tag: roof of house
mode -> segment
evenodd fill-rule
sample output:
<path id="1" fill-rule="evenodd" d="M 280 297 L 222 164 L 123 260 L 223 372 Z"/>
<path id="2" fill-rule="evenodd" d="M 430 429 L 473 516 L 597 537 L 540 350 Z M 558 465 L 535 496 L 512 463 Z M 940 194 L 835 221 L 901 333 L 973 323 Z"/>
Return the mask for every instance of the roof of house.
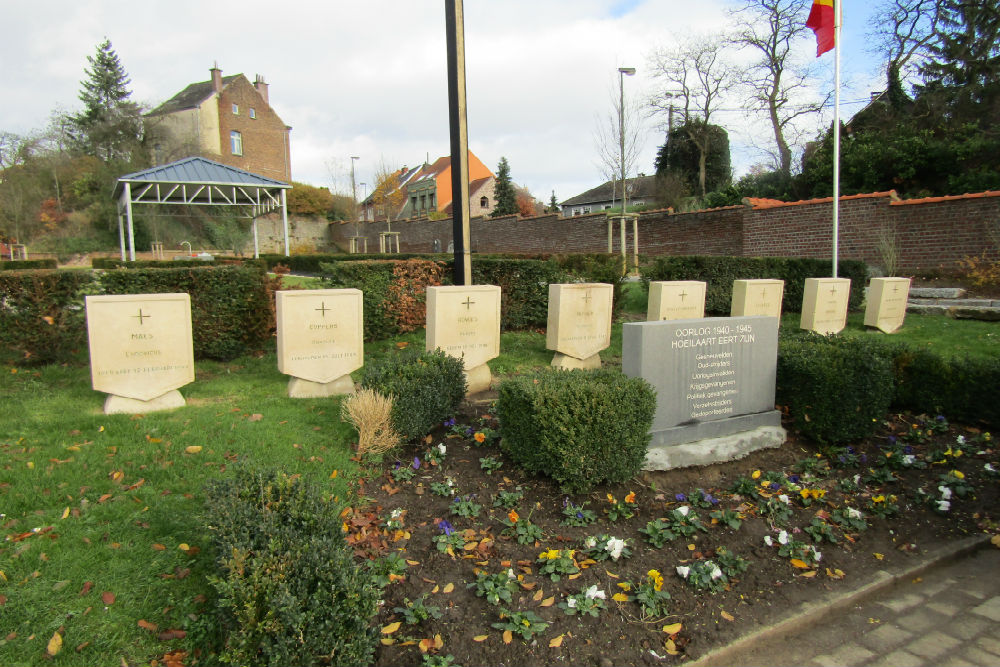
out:
<path id="1" fill-rule="evenodd" d="M 123 183 L 164 184 L 183 184 L 241 186 L 285 189 L 292 188 L 289 184 L 200 157 L 191 157 L 164 165 L 153 167 L 142 171 L 120 176 L 117 180 L 113 196 L 117 198 L 123 188 Z"/>
<path id="2" fill-rule="evenodd" d="M 561 206 L 598 203 L 611 201 L 620 188 L 617 181 L 609 181 L 583 193 L 561 202 Z M 656 176 L 640 176 L 634 178 L 626 179 L 630 189 L 629 198 L 646 197 L 655 197 Z"/>
<path id="3" fill-rule="evenodd" d="M 756 210 L 781 207 L 806 205 L 824 203 L 832 203 L 833 198 L 829 197 L 789 202 L 774 199 L 756 198 L 749 198 L 743 198 L 743 203 Z M 898 196 L 894 189 L 889 191 L 857 194 L 853 195 L 847 195 L 839 197 L 840 201 L 859 199 L 868 199 L 887 198 L 893 201 L 898 200 Z"/>
<path id="4" fill-rule="evenodd" d="M 216 92 L 212 80 L 191 84 L 174 96 L 148 113 L 147 116 L 162 115 L 196 107 Z M 222 77 L 222 84 L 225 88 L 234 80 L 244 74 L 236 74 Z"/>

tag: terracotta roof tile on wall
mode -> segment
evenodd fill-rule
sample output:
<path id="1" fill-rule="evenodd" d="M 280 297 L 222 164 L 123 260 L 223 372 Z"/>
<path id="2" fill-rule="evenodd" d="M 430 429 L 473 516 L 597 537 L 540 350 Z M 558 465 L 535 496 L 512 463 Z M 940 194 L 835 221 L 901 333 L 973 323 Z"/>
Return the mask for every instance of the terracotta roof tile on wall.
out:
<path id="1" fill-rule="evenodd" d="M 825 198 L 820 198 L 790 202 L 785 202 L 773 199 L 751 198 L 744 198 L 743 202 L 747 205 L 756 210 L 779 207 L 808 205 L 826 203 L 832 203 L 834 197 L 827 197 Z M 841 196 L 838 200 L 843 201 L 858 199 L 875 198 L 889 198 L 892 203 L 898 203 L 898 196 L 895 190 L 890 191 Z"/>
<path id="2" fill-rule="evenodd" d="M 890 205 L 904 205 L 923 204 L 948 201 L 964 199 L 973 199 L 991 197 L 1000 197 L 1000 191 L 985 191 L 978 193 L 969 193 L 958 195 L 930 197 L 906 200 L 893 201 Z"/>

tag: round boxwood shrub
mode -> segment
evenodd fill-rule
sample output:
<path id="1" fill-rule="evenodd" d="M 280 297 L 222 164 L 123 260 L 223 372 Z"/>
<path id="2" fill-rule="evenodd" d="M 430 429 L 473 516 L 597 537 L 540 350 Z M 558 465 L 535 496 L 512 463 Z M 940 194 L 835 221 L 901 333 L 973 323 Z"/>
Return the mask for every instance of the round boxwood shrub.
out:
<path id="1" fill-rule="evenodd" d="M 373 389 L 384 395 L 391 395 L 395 398 L 392 413 L 393 426 L 406 441 L 423 437 L 435 427 L 455 414 L 466 392 L 466 382 L 462 361 L 439 350 L 418 353 L 413 350 L 407 349 L 399 352 L 391 352 L 378 361 L 365 365 L 361 383 L 362 387 Z"/>
<path id="2" fill-rule="evenodd" d="M 523 469 L 549 475 L 567 492 L 584 492 L 603 482 L 617 483 L 629 480 L 639 472 L 645 460 L 655 406 L 655 390 L 643 379 L 626 377 L 616 370 L 593 371 L 550 371 L 534 376 L 515 377 L 500 384 L 497 411 L 502 437 L 501 446 Z"/>

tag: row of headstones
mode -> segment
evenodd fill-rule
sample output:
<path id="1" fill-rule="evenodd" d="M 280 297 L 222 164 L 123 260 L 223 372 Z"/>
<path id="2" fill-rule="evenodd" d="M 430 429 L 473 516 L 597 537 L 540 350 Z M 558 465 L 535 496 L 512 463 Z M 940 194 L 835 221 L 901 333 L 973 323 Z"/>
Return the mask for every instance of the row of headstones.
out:
<path id="1" fill-rule="evenodd" d="M 108 394 L 104 412 L 146 412 L 185 405 L 178 389 L 194 380 L 193 345 L 189 295 L 183 294 L 87 296 L 86 305 L 93 389 Z M 291 377 L 288 389 L 290 397 L 330 396 L 354 391 L 350 374 L 363 364 L 363 331 L 362 292 L 352 289 L 278 291 L 276 295 L 278 369 Z M 487 389 L 492 379 L 487 362 L 499 355 L 500 327 L 500 289 L 497 285 L 427 287 L 426 349 L 438 349 L 463 360 L 470 394 Z M 550 285 L 546 348 L 555 351 L 552 366 L 566 369 L 600 367 L 599 352 L 610 345 L 612 285 L 600 283 Z M 801 326 L 825 333 L 839 331 L 846 320 L 850 281 L 845 279 L 807 279 Z M 702 320 L 706 286 L 704 282 L 651 282 L 648 320 Z M 909 279 L 874 279 L 871 286 L 865 322 L 891 332 L 902 324 Z M 734 282 L 732 316 L 780 316 L 783 281 L 741 280 Z"/>

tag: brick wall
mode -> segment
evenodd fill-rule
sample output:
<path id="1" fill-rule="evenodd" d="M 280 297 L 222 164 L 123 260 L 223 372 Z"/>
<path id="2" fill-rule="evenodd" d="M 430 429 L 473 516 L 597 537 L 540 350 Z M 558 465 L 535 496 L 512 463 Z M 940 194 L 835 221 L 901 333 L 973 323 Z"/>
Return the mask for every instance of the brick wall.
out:
<path id="1" fill-rule="evenodd" d="M 896 202 L 893 192 L 841 198 L 839 218 L 839 257 L 881 266 L 880 239 L 883 230 L 895 234 L 902 273 L 925 269 L 953 269 L 958 258 L 985 252 L 1000 260 L 989 230 L 1000 232 L 1000 192 Z M 736 206 L 687 213 L 647 212 L 639 216 L 639 252 L 648 255 L 701 255 L 832 257 L 832 208 L 830 199 L 764 207 Z M 606 252 L 608 248 L 607 218 L 603 213 L 567 218 L 550 215 L 533 218 L 473 218 L 471 222 L 472 250 L 478 252 Z M 393 222 L 391 231 L 399 231 L 402 252 L 432 252 L 436 239 L 444 252 L 452 239 L 452 220 Z M 355 228 L 351 224 L 330 226 L 331 242 L 345 249 Z M 378 233 L 385 230 L 385 222 L 361 224 L 361 233 L 369 238 L 369 250 L 378 249 Z M 620 252 L 620 231 L 616 223 L 613 234 L 613 252 Z M 634 237 L 629 223 L 626 242 L 630 253 Z"/>
<path id="2" fill-rule="evenodd" d="M 223 163 L 270 178 L 286 182 L 291 181 L 289 142 L 289 133 L 284 123 L 245 77 L 239 76 L 224 88 L 219 98 L 219 126 L 222 153 L 218 160 Z M 230 145 L 230 134 L 233 130 L 241 132 L 243 145 L 243 156 L 232 155 Z M 238 104 L 239 114 L 232 114 L 232 104 Z M 254 109 L 256 118 L 250 118 L 250 109 Z"/>

